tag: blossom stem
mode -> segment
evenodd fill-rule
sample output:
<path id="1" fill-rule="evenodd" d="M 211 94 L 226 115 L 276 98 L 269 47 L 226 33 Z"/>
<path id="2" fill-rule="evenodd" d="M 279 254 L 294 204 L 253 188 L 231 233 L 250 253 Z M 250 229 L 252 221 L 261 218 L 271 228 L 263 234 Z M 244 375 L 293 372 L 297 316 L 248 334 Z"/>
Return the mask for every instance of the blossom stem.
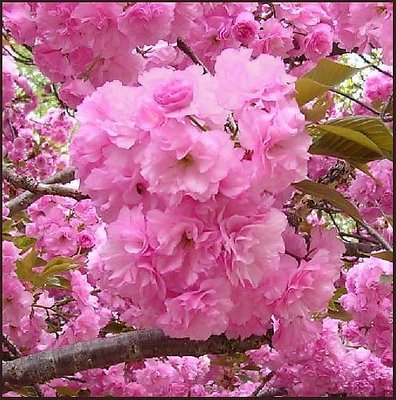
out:
<path id="1" fill-rule="evenodd" d="M 189 46 L 179 37 L 177 39 L 177 47 L 193 61 L 196 65 L 200 65 L 203 69 L 204 70 L 204 74 L 209 73 L 209 70 L 197 56 Z"/>

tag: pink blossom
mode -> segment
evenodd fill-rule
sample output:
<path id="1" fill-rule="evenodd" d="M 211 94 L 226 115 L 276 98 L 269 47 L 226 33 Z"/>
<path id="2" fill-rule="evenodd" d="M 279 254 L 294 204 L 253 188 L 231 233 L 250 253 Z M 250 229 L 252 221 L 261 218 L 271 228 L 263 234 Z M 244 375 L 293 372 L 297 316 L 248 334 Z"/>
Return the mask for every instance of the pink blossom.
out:
<path id="1" fill-rule="evenodd" d="M 268 54 L 275 56 L 285 56 L 289 50 L 293 49 L 292 32 L 292 27 L 285 27 L 276 19 L 271 18 L 264 23 L 261 30 L 259 32 L 259 39 L 253 43 L 253 55 Z"/>
<path id="2" fill-rule="evenodd" d="M 309 33 L 304 42 L 305 48 L 305 53 L 311 60 L 316 61 L 330 54 L 332 50 L 333 40 L 333 35 L 331 26 L 327 24 L 320 24 L 315 27 L 313 31 Z"/>
<path id="3" fill-rule="evenodd" d="M 4 19 L 4 24 L 6 28 L 10 30 L 13 36 L 18 42 L 26 44 L 30 46 L 34 44 L 36 35 L 36 31 L 37 27 L 35 22 L 31 14 L 31 8 L 29 3 L 18 3 L 11 2 L 7 3 L 4 3 L 3 7 Z"/>
<path id="4" fill-rule="evenodd" d="M 170 24 L 173 18 L 175 3 L 136 3 L 127 9 L 123 15 L 118 18 L 118 26 L 121 32 L 132 39 L 134 46 L 153 45 L 160 39 L 164 39 L 170 32 Z"/>
<path id="5" fill-rule="evenodd" d="M 223 236 L 225 243 L 225 251 L 229 254 L 230 260 L 230 266 L 227 272 L 231 282 L 234 286 L 238 284 L 244 286 L 249 283 L 253 288 L 257 288 L 260 283 L 277 268 L 279 261 L 279 254 L 284 251 L 284 244 L 279 238 L 286 225 L 286 219 L 281 213 L 274 209 L 270 209 L 265 215 L 257 215 L 255 219 L 250 219 L 240 216 L 234 216 L 227 219 L 221 225 Z M 266 242 L 266 246 L 261 245 Z"/>
<path id="6" fill-rule="evenodd" d="M 192 92 L 192 86 L 186 81 L 176 79 L 166 83 L 158 87 L 154 93 L 154 100 L 164 108 L 168 111 L 174 111 L 178 110 L 187 106 L 191 103 L 193 97 Z"/>
<path id="7" fill-rule="evenodd" d="M 228 321 L 226 314 L 232 307 L 232 303 L 229 298 L 230 292 L 230 287 L 226 280 L 222 279 L 210 279 L 202 282 L 197 290 L 188 291 L 174 298 L 170 298 L 165 301 L 166 313 L 161 316 L 158 321 L 165 333 L 174 337 L 189 337 L 195 340 L 206 340 L 209 336 L 219 334 L 225 331 Z"/>
<path id="8" fill-rule="evenodd" d="M 249 12 L 243 12 L 238 14 L 233 24 L 231 31 L 234 38 L 238 40 L 243 43 L 248 43 L 254 39 L 258 32 L 260 27 L 259 23 L 255 20 L 253 14 Z"/>

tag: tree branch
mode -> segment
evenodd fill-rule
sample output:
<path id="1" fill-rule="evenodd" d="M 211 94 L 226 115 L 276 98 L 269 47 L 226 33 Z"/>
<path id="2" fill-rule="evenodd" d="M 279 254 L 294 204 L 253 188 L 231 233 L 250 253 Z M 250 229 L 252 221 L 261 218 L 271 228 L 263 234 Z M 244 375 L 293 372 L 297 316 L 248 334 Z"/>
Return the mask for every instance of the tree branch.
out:
<path id="1" fill-rule="evenodd" d="M 33 203 L 40 198 L 44 194 L 37 194 L 27 191 L 10 200 L 3 205 L 8 208 L 10 216 L 29 207 Z M 70 182 L 75 179 L 75 170 L 73 167 L 69 167 L 64 170 L 59 172 L 53 176 L 46 179 L 41 182 L 47 184 L 60 183 L 65 184 Z"/>
<path id="2" fill-rule="evenodd" d="M 373 227 L 362 220 L 355 219 L 356 223 L 360 224 L 362 227 L 382 245 L 385 250 L 393 252 L 393 247 L 376 231 Z"/>
<path id="3" fill-rule="evenodd" d="M 272 330 L 264 336 L 252 336 L 242 341 L 231 339 L 227 339 L 225 335 L 211 336 L 207 341 L 199 341 L 184 339 L 169 338 L 160 330 L 148 330 L 129 332 L 110 337 L 91 340 L 61 347 L 56 349 L 44 351 L 14 360 L 2 362 L 2 373 L 3 381 L 15 386 L 23 386 L 46 382 L 54 378 L 70 375 L 80 371 L 96 368 L 106 368 L 119 363 L 142 360 L 147 358 L 169 356 L 198 356 L 209 354 L 241 353 L 271 342 Z"/>
<path id="4" fill-rule="evenodd" d="M 21 357 L 21 355 L 20 351 L 17 347 L 6 335 L 2 334 L 2 342 L 5 346 L 13 358 L 17 358 Z M 40 388 L 37 384 L 35 384 L 32 386 L 38 397 L 43 397 L 43 394 Z"/>
<path id="5" fill-rule="evenodd" d="M 9 168 L 3 166 L 2 173 L 4 178 L 15 187 L 27 190 L 35 194 L 48 195 L 56 195 L 60 196 L 69 197 L 77 200 L 81 200 L 89 198 L 89 196 L 81 193 L 77 190 L 61 185 L 63 184 L 55 183 L 53 184 L 41 183 L 37 181 L 32 178 L 21 175 Z"/>
<path id="6" fill-rule="evenodd" d="M 177 47 L 193 61 L 196 65 L 200 65 L 203 69 L 204 70 L 204 74 L 210 72 L 207 68 L 188 45 L 179 37 L 177 39 Z"/>

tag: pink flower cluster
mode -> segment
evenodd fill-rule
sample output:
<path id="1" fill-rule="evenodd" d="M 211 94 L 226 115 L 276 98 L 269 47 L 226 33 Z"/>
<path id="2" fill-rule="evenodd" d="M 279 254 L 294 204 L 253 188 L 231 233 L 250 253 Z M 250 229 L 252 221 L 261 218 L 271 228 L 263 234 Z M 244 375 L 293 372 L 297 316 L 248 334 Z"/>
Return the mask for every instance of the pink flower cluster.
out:
<path id="1" fill-rule="evenodd" d="M 294 358 L 285 358 L 285 354 L 266 346 L 258 350 L 249 351 L 250 356 L 255 363 L 261 366 L 261 373 L 265 376 L 271 370 L 276 371 L 267 388 L 273 387 L 286 389 L 289 396 L 306 397 L 317 397 L 335 394 L 339 395 L 343 393 L 347 396 L 356 397 L 371 397 L 375 396 L 388 397 L 392 395 L 392 388 L 393 376 L 391 367 L 384 365 L 378 357 L 363 347 L 356 348 L 345 346 L 340 337 L 339 332 L 341 323 L 334 319 L 326 318 L 320 324 L 318 321 L 319 334 L 317 338 L 306 345 L 305 352 Z"/>
<path id="2" fill-rule="evenodd" d="M 31 47 L 35 62 L 42 72 L 54 82 L 61 82 L 60 97 L 71 107 L 76 107 L 84 98 L 106 82 L 118 80 L 125 85 L 135 84 L 138 76 L 146 67 L 172 65 L 182 68 L 192 63 L 187 57 L 176 52 L 174 44 L 177 37 L 182 37 L 212 71 L 218 55 L 225 49 L 247 47 L 251 48 L 255 57 L 261 54 L 269 54 L 286 58 L 303 56 L 313 62 L 331 54 L 334 42 L 347 51 L 357 48 L 360 53 L 371 47 L 383 47 L 385 63 L 392 64 L 392 27 L 393 5 L 389 3 L 357 3 L 349 4 L 327 3 L 273 3 L 274 11 L 256 3 L 106 3 L 55 3 L 45 4 L 28 2 L 24 3 L 5 3 L 3 9 L 5 26 L 17 41 Z M 157 47 L 159 40 L 166 45 Z"/>
<path id="3" fill-rule="evenodd" d="M 382 282 L 382 278 L 393 274 L 392 263 L 371 257 L 348 270 L 346 276 L 346 287 L 349 292 L 340 298 L 341 305 L 351 314 L 353 319 L 344 328 L 343 333 L 351 344 L 363 346 L 371 351 L 380 358 L 385 365 L 392 366 L 393 357 L 392 342 L 393 333 L 392 326 L 392 314 L 393 306 L 392 295 L 392 282 Z"/>
<path id="4" fill-rule="evenodd" d="M 305 177 L 310 140 L 304 129 L 304 119 L 292 97 L 294 78 L 283 72 L 281 60 L 265 54 L 250 62 L 251 50 L 226 50 L 217 58 L 214 76 L 205 74 L 196 66 L 177 71 L 156 67 L 139 77 L 140 87 L 123 87 L 120 82 L 107 83 L 84 101 L 77 114 L 80 126 L 73 139 L 71 151 L 82 185 L 107 223 L 107 239 L 100 252 L 102 263 L 93 257 L 90 269 L 102 290 L 100 298 L 113 297 L 110 301 L 128 324 L 143 327 L 161 327 L 169 336 L 202 339 L 225 332 L 233 337 L 264 333 L 269 327 L 272 313 L 280 320 L 278 341 L 288 340 L 283 334 L 305 327 L 299 322 L 315 311 L 325 308 L 334 290 L 334 283 L 338 277 L 342 247 L 332 232 L 315 231 L 308 249 L 301 236 L 286 232 L 286 217 L 275 206 L 274 197 L 286 189 L 290 183 Z M 293 256 L 285 255 L 285 242 L 290 251 Z M 227 119 L 235 126 L 228 132 Z"/>
<path id="5" fill-rule="evenodd" d="M 20 76 L 12 59 L 8 57 L 3 57 L 3 81 L 4 89 L 2 126 L 3 130 L 3 156 L 7 162 L 14 164 L 16 172 L 38 179 L 44 179 L 67 165 L 68 157 L 62 153 L 62 146 L 68 142 L 70 132 L 73 126 L 73 120 L 63 111 L 56 109 L 50 109 L 48 114 L 41 119 L 30 112 L 37 107 L 37 98 L 27 80 Z M 15 95 L 17 86 L 23 89 L 27 101 Z M 7 186 L 4 191 L 8 192 Z"/>
<path id="6" fill-rule="evenodd" d="M 386 105 L 393 94 L 393 81 L 392 77 L 385 74 L 384 72 L 375 71 L 370 74 L 364 82 L 362 97 L 364 103 L 381 112 L 385 109 Z M 354 103 L 352 106 L 354 114 L 359 115 L 367 115 L 375 116 L 375 114 L 360 104 Z M 381 66 L 385 72 L 392 74 L 392 68 L 385 66 Z M 385 110 L 387 114 L 390 110 Z"/>
<path id="7" fill-rule="evenodd" d="M 76 255 L 85 254 L 95 245 L 95 240 L 94 236 L 99 225 L 99 221 L 94 208 L 90 200 L 83 200 L 78 202 L 73 199 L 64 197 L 47 195 L 42 197 L 30 206 L 27 211 L 31 221 L 26 226 L 26 235 L 33 237 L 37 239 L 35 246 L 36 250 L 43 254 L 46 259 L 50 259 L 56 256 L 72 257 Z"/>
<path id="8" fill-rule="evenodd" d="M 2 295 L 2 317 L 3 323 L 2 328 L 5 335 L 11 339 L 23 354 L 33 352 L 44 348 L 50 344 L 53 335 L 49 334 L 46 330 L 46 325 L 45 320 L 46 316 L 44 308 L 32 308 L 33 301 L 40 306 L 51 306 L 53 302 L 46 293 L 37 293 L 34 298 L 30 287 L 26 287 L 17 276 L 16 271 L 16 261 L 20 258 L 19 251 L 12 242 L 6 241 L 2 241 L 2 282 L 3 286 Z"/>
<path id="9" fill-rule="evenodd" d="M 374 161 L 369 164 L 370 171 L 374 178 L 374 179 L 359 171 L 356 172 L 356 178 L 349 187 L 347 192 L 353 201 L 357 203 L 362 214 L 366 220 L 373 222 L 384 215 L 392 215 L 393 203 L 393 165 L 391 161 L 387 160 L 381 160 L 377 161 Z"/>

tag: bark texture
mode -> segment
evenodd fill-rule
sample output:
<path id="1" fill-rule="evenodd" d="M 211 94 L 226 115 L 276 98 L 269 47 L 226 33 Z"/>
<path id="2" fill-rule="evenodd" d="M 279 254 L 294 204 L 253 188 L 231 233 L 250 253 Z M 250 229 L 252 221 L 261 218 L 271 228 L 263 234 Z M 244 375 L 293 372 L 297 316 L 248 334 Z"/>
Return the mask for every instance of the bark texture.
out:
<path id="1" fill-rule="evenodd" d="M 5 205 L 9 210 L 11 216 L 27 208 L 43 195 L 46 193 L 32 193 L 31 191 L 27 191 L 5 203 Z M 59 172 L 53 176 L 42 181 L 41 184 L 57 184 L 55 183 L 64 184 L 69 183 L 75 179 L 75 170 L 73 167 L 69 167 L 64 170 Z M 5 176 L 5 172 L 3 168 L 3 178 L 7 179 L 7 175 Z"/>
<path id="2" fill-rule="evenodd" d="M 232 354 L 245 352 L 250 349 L 254 349 L 271 342 L 272 332 L 270 331 L 264 336 L 252 336 L 242 341 L 231 339 L 227 339 L 225 335 L 213 336 L 205 341 L 169 338 L 160 330 L 148 330 L 146 331 L 135 331 L 121 334 L 111 337 L 96 339 L 41 352 L 2 363 L 3 382 L 15 386 L 26 386 L 46 382 L 54 378 L 70 375 L 80 371 L 96 368 L 106 368 L 119 363 L 142 360 L 148 358 L 167 356 L 199 356 L 207 354 Z"/>

